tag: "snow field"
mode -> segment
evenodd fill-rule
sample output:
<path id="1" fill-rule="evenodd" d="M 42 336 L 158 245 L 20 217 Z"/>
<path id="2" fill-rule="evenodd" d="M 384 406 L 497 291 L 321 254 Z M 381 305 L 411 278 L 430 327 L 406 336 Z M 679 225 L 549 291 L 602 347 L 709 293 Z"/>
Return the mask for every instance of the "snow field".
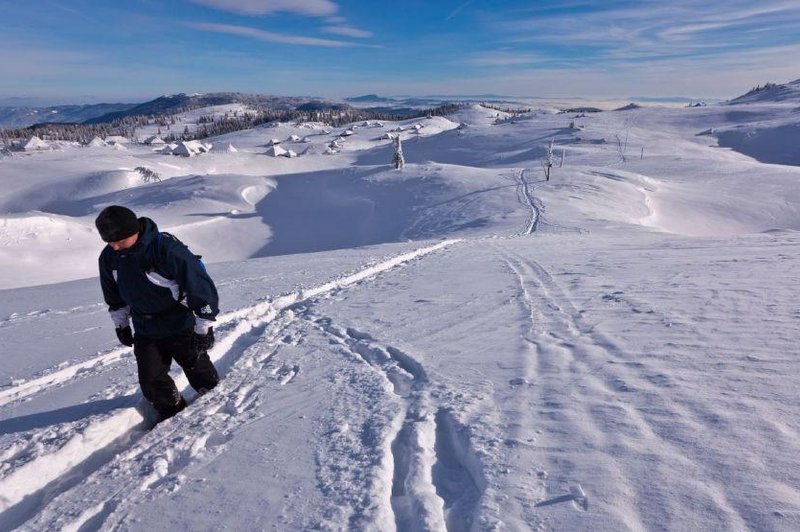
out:
<path id="1" fill-rule="evenodd" d="M 146 433 L 139 429 L 145 417 L 127 350 L 116 348 L 97 295 L 85 295 L 89 281 L 0 292 L 6 318 L 0 322 L 0 336 L 11 354 L 0 393 L 0 485 L 4 500 L 0 528 L 89 530 L 162 528 L 454 530 L 484 529 L 539 530 L 796 530 L 800 506 L 796 461 L 800 432 L 796 371 L 798 217 L 797 168 L 766 164 L 717 145 L 716 136 L 700 132 L 759 119 L 761 128 L 788 121 L 779 108 L 761 105 L 757 108 L 643 109 L 581 117 L 579 130 L 566 127 L 573 116 L 541 113 L 496 122 L 495 112 L 477 107 L 403 143 L 409 163 L 403 173 L 387 170 L 389 147 L 349 136 L 339 154 L 275 161 L 258 154 L 267 136 L 263 129 L 225 136 L 244 152 L 168 161 L 178 167 L 167 182 L 49 204 L 89 226 L 95 203 L 130 201 L 209 255 L 295 253 L 211 266 L 224 301 L 239 308 L 220 316 L 214 359 L 224 377 L 216 391 L 195 400 L 188 410 Z M 69 160 L 68 151 L 0 161 L 16 177 L 30 165 L 45 169 L 58 158 L 78 181 L 87 168 Z M 566 152 L 566 164 L 544 182 L 538 161 L 551 139 Z M 236 243 L 218 241 L 236 227 L 253 238 Z M 434 245 L 400 241 L 454 237 Z M 133 148 L 123 157 L 156 157 Z M 274 137 L 292 133 L 294 126 L 280 125 Z M 42 334 L 41 342 L 29 351 L 27 339 Z M 471 128 L 451 129 L 460 120 L 473 120 Z M 216 234 L 202 228 L 229 225 Z M 616 137 L 628 141 L 622 153 Z"/>

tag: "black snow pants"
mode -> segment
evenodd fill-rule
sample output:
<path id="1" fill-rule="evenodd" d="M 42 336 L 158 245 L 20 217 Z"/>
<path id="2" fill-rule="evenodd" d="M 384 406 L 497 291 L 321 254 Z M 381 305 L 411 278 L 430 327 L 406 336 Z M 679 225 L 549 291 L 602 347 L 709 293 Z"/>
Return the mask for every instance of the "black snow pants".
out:
<path id="1" fill-rule="evenodd" d="M 215 387 L 219 380 L 217 372 L 207 352 L 196 353 L 192 345 L 193 330 L 190 329 L 171 337 L 158 339 L 135 335 L 134 340 L 134 352 L 137 363 L 139 381 L 144 397 L 153 404 L 161 419 L 171 417 L 184 407 L 185 403 L 169 373 L 173 358 L 181 366 L 191 386 L 197 391 L 208 391 Z"/>

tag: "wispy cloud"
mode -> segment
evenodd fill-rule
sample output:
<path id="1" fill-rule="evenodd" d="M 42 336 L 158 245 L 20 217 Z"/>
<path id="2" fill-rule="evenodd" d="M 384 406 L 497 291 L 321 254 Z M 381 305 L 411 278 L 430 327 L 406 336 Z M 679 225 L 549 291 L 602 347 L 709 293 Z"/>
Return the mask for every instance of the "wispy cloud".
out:
<path id="1" fill-rule="evenodd" d="M 330 25 L 323 28 L 324 32 L 340 35 L 356 38 L 368 38 L 373 36 L 373 33 L 369 31 L 359 29 L 344 25 Z"/>
<path id="2" fill-rule="evenodd" d="M 91 16 L 85 11 L 87 10 L 76 9 L 62 3 L 63 2 L 54 2 L 49 2 L 49 5 L 57 9 L 65 12 L 72 16 L 80 18 L 94 25 L 101 25 L 102 23 L 99 19 Z"/>
<path id="3" fill-rule="evenodd" d="M 360 44 L 343 41 L 285 34 L 267 31 L 245 26 L 211 23 L 187 23 L 188 26 L 200 30 L 252 38 L 266 42 L 310 46 L 333 47 L 349 47 L 358 46 Z"/>
<path id="4" fill-rule="evenodd" d="M 676 0 L 667 3 L 622 4 L 608 1 L 601 9 L 594 8 L 576 15 L 575 11 L 532 11 L 528 15 L 517 13 L 513 19 L 507 18 L 495 26 L 504 36 L 500 42 L 540 44 L 556 47 L 581 46 L 586 50 L 585 59 L 591 63 L 599 58 L 634 57 L 644 60 L 699 54 L 708 55 L 712 49 L 716 55 L 736 54 L 745 49 L 755 49 L 797 41 L 797 28 L 800 23 L 800 4 L 795 0 L 765 0 L 756 5 L 749 0 L 732 0 L 722 3 L 709 2 L 698 0 Z M 770 28 L 770 32 L 755 31 Z"/>
<path id="5" fill-rule="evenodd" d="M 530 65 L 540 63 L 544 60 L 541 56 L 530 53 L 524 53 L 508 51 L 490 51 L 476 53 L 466 59 L 465 62 L 475 66 L 507 66 Z"/>
<path id="6" fill-rule="evenodd" d="M 447 17 L 445 17 L 445 20 L 450 20 L 457 16 L 460 12 L 464 10 L 471 2 L 472 4 L 472 0 L 467 0 L 451 12 L 449 13 Z"/>
<path id="7" fill-rule="evenodd" d="M 279 12 L 292 13 L 305 16 L 320 17 L 333 15 L 338 12 L 338 5 L 331 0 L 191 0 L 192 2 L 208 6 L 219 10 L 247 15 L 264 15 Z"/>
<path id="8" fill-rule="evenodd" d="M 463 87 L 472 86 L 475 92 L 492 91 L 506 94 L 547 96 L 598 96 L 623 98 L 635 94 L 644 94 L 652 96 L 735 97 L 745 92 L 755 85 L 767 81 L 781 82 L 798 78 L 798 68 L 785 58 L 800 56 L 800 44 L 796 44 L 748 51 L 715 58 L 712 64 L 707 57 L 663 58 L 642 63 L 634 59 L 621 60 L 612 64 L 602 63 L 585 65 L 574 68 L 552 68 L 548 66 L 533 68 L 511 67 L 500 76 L 487 76 L 463 81 Z"/>

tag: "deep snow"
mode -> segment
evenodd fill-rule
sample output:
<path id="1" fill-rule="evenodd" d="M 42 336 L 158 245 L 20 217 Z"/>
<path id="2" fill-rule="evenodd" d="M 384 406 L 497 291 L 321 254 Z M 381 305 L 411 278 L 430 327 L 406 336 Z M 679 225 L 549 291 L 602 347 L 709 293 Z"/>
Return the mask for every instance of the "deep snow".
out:
<path id="1" fill-rule="evenodd" d="M 48 530 L 151 529 L 609 530 L 795 530 L 800 527 L 798 361 L 799 168 L 770 163 L 773 145 L 752 134 L 730 142 L 725 132 L 750 127 L 794 135 L 792 112 L 786 104 L 760 101 L 732 106 L 639 109 L 579 116 L 542 111 L 515 118 L 476 105 L 452 117 L 359 127 L 334 156 L 322 152 L 339 131 L 324 132 L 320 124 L 284 124 L 210 139 L 219 148 L 232 144 L 239 150 L 178 159 L 135 144 L 123 150 L 73 147 L 0 159 L 2 229 L 0 233 L 0 338 L 4 363 L 0 368 L 0 529 Z M 117 345 L 94 276 L 100 244 L 91 224 L 100 207 L 123 202 L 173 232 L 205 256 L 223 302 L 213 356 L 224 378 L 219 387 L 174 418 L 146 433 L 131 351 Z M 402 124 L 406 169 L 390 170 L 391 141 L 378 138 Z M 271 137 L 306 153 L 293 160 L 263 155 Z M 544 182 L 539 162 L 553 139 L 556 158 L 551 181 Z M 164 182 L 144 184 L 132 170 L 138 165 L 157 169 Z"/>

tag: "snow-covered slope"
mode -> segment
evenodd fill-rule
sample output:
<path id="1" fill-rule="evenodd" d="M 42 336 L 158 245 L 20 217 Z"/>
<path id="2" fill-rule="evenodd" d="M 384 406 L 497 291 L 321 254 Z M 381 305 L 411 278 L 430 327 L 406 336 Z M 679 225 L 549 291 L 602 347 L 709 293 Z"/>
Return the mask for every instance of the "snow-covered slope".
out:
<path id="1" fill-rule="evenodd" d="M 34 530 L 164 529 L 585 530 L 794 530 L 800 528 L 800 403 L 796 374 L 800 256 L 800 168 L 762 162 L 724 146 L 720 132 L 760 120 L 784 128 L 795 120 L 786 105 L 762 102 L 735 106 L 636 109 L 579 116 L 540 111 L 513 118 L 476 105 L 452 117 L 354 126 L 331 156 L 323 153 L 340 132 L 317 124 L 283 124 L 209 139 L 216 146 L 238 148 L 188 158 L 168 157 L 136 144 L 125 151 L 73 147 L 0 159 L 1 264 L 0 339 L 4 363 L 0 368 L 0 529 Z M 122 202 L 181 237 L 208 262 L 223 304 L 212 355 L 223 377 L 218 389 L 195 400 L 188 409 L 147 433 L 132 353 L 117 343 L 93 276 L 101 245 L 91 224 L 100 207 Z M 391 141 L 379 138 L 401 126 L 406 168 L 391 170 Z M 302 155 L 292 159 L 264 155 L 272 138 Z M 143 183 L 133 169 L 141 165 L 159 171 L 162 182 Z M 540 162 L 552 140 L 554 169 L 545 182 Z"/>
<path id="2" fill-rule="evenodd" d="M 731 104 L 763 103 L 800 103 L 800 78 L 791 82 L 785 83 L 766 83 L 765 85 L 757 87 L 745 94 L 730 101 Z"/>

